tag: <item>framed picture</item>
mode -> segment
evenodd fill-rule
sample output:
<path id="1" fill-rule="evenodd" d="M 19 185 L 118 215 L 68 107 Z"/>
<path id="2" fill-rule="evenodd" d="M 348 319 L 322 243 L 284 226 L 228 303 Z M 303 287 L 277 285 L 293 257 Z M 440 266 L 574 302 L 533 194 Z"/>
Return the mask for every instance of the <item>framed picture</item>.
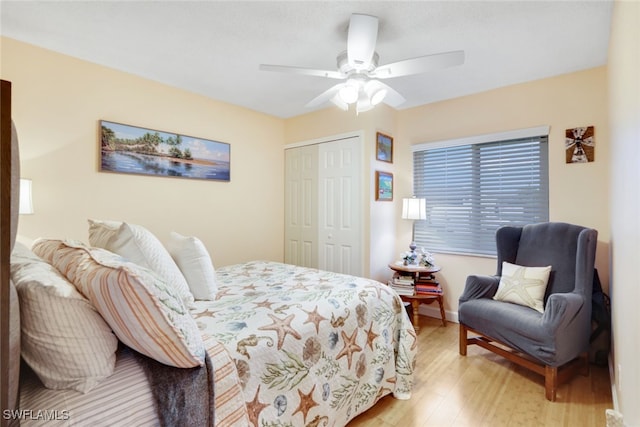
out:
<path id="1" fill-rule="evenodd" d="M 184 178 L 226 181 L 230 181 L 230 145 L 226 143 L 172 133 L 154 130 L 101 120 L 100 124 L 101 154 L 100 171 L 110 172 Z"/>
<path id="2" fill-rule="evenodd" d="M 594 161 L 595 147 L 595 143 L 594 126 L 588 126 L 584 127 L 579 127 L 571 129 L 566 129 L 565 134 L 565 141 L 566 163 L 586 163 Z"/>
<path id="3" fill-rule="evenodd" d="M 391 173 L 376 171 L 376 201 L 393 201 L 393 174 Z"/>
<path id="4" fill-rule="evenodd" d="M 380 132 L 376 132 L 376 159 L 383 162 L 393 163 L 393 138 Z"/>

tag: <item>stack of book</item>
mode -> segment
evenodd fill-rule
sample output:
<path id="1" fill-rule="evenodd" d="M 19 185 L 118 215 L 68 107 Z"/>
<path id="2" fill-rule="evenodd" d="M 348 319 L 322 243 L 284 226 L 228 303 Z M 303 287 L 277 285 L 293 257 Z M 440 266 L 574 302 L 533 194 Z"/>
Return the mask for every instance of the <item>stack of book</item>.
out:
<path id="1" fill-rule="evenodd" d="M 396 291 L 399 295 L 415 295 L 414 281 L 413 276 L 408 275 L 408 276 L 399 275 L 395 275 L 391 281 L 389 281 L 389 286 Z"/>
<path id="2" fill-rule="evenodd" d="M 439 284 L 425 283 L 416 283 L 415 286 L 415 290 L 416 294 L 441 294 L 443 293 L 442 289 Z"/>
<path id="3" fill-rule="evenodd" d="M 414 285 L 416 294 L 442 294 L 443 291 L 438 282 L 431 277 L 427 279 L 421 279 L 423 278 L 417 280 Z"/>

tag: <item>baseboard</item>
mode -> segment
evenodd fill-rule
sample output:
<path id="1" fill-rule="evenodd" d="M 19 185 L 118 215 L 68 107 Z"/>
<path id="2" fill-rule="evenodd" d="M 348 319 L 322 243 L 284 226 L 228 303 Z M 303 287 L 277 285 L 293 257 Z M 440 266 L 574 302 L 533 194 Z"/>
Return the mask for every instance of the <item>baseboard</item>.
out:
<path id="1" fill-rule="evenodd" d="M 608 359 L 608 363 L 611 387 L 611 391 L 613 404 L 613 409 L 617 411 L 620 410 L 618 402 L 616 386 L 614 381 L 615 377 L 614 373 L 615 373 L 613 360 L 610 351 Z"/>
<path id="2" fill-rule="evenodd" d="M 440 311 L 436 303 L 436 307 L 429 305 L 421 304 L 419 308 L 419 314 L 422 315 L 432 317 L 437 319 L 441 319 Z M 451 322 L 458 323 L 458 313 L 445 310 L 445 316 L 447 321 Z"/>

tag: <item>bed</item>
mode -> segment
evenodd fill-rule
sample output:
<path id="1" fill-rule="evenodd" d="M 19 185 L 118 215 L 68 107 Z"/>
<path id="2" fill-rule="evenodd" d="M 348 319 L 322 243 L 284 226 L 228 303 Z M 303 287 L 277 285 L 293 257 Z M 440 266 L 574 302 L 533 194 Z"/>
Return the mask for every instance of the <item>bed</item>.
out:
<path id="1" fill-rule="evenodd" d="M 92 242 L 74 242 L 62 239 L 41 241 L 32 248 L 17 245 L 11 260 L 12 277 L 18 285 L 20 300 L 6 299 L 15 322 L 8 328 L 13 337 L 20 335 L 16 317 L 18 306 L 23 310 L 22 339 L 22 365 L 19 386 L 8 377 L 2 376 L 10 391 L 3 398 L 4 419 L 24 425 L 98 426 L 127 425 L 150 426 L 168 424 L 162 413 L 170 409 L 157 398 L 168 385 L 157 386 L 150 375 L 145 359 L 160 360 L 164 370 L 169 364 L 181 365 L 162 372 L 198 372 L 209 366 L 207 381 L 211 395 L 207 405 L 198 400 L 200 392 L 183 392 L 183 383 L 174 384 L 186 400 L 195 400 L 191 407 L 205 408 L 209 415 L 208 424 L 220 426 L 343 426 L 389 393 L 402 400 L 410 398 L 416 351 L 416 335 L 398 295 L 383 284 L 368 279 L 268 261 L 256 261 L 218 268 L 215 272 L 215 289 L 205 298 L 188 300 L 164 280 L 165 272 L 143 265 Z M 87 362 L 107 371 L 79 384 L 43 377 L 38 369 L 58 358 L 56 349 L 39 358 L 25 357 L 25 349 L 36 347 L 28 330 L 35 315 L 29 303 L 51 308 L 57 306 L 46 291 L 51 274 L 61 281 L 65 297 L 89 312 L 105 339 L 96 344 L 87 321 L 78 332 L 96 355 Z M 187 339 L 177 351 L 186 355 L 182 360 L 166 347 L 157 358 L 152 351 L 147 353 L 141 339 L 132 335 L 129 320 L 118 306 L 120 295 L 111 295 L 104 305 L 114 305 L 106 310 L 98 300 L 101 292 L 114 287 L 105 285 L 112 277 L 121 283 L 123 271 L 144 290 L 153 307 L 164 304 L 174 310 L 161 319 L 175 322 L 158 329 Z M 20 341 L 13 338 L 9 344 L 15 357 L 3 357 L 3 363 L 12 364 L 8 372 L 18 372 Z M 8 246 L 13 246 L 17 218 L 13 215 L 13 235 L 3 228 L 2 236 Z M 3 280 L 3 298 L 16 288 Z M 87 274 L 86 263 L 105 269 Z M 9 168 L 15 171 L 3 156 L 2 169 Z M 25 283 L 39 282 L 39 288 L 25 287 Z M 179 417 L 189 416 L 189 402 Z M 141 310 L 133 307 L 130 315 L 135 318 Z M 146 279 L 157 284 L 150 292 Z M 36 302 L 29 300 L 28 295 L 36 295 Z M 51 381 L 57 389 L 43 385 Z M 8 337 L 3 328 L 3 341 Z"/>

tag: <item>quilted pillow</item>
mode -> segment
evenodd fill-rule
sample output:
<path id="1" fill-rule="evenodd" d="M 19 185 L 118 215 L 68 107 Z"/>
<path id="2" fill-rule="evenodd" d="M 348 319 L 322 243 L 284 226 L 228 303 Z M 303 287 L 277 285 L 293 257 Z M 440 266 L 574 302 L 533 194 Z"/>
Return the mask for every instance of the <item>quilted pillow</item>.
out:
<path id="1" fill-rule="evenodd" d="M 541 267 L 526 267 L 503 262 L 502 270 L 502 274 L 497 291 L 493 299 L 496 300 L 514 303 L 532 308 L 542 313 L 544 312 L 543 301 L 551 269 L 551 266 Z"/>
<path id="2" fill-rule="evenodd" d="M 189 307 L 193 306 L 194 298 L 190 291 L 188 284 L 175 262 L 159 240 L 148 230 L 141 226 L 115 221 L 102 221 L 89 219 L 89 243 L 93 246 L 106 249 L 121 256 L 134 263 L 151 270 L 158 274 L 161 279 L 176 289 L 183 302 Z"/>
<path id="3" fill-rule="evenodd" d="M 203 365 L 205 349 L 195 321 L 185 307 L 175 289 L 164 282 L 150 270 L 132 263 L 113 253 L 103 249 L 86 247 L 80 243 L 65 241 L 62 248 L 55 253 L 52 264 L 67 277 L 74 277 L 73 283 L 91 302 L 123 343 L 143 354 L 167 365 L 183 368 L 188 368 Z"/>
<path id="4" fill-rule="evenodd" d="M 193 295 L 196 300 L 214 300 L 217 289 L 215 270 L 211 258 L 204 244 L 197 237 L 187 237 L 171 231 L 169 240 L 166 247 L 178 266 L 185 278 Z"/>
<path id="5" fill-rule="evenodd" d="M 118 341 L 111 329 L 89 301 L 66 279 L 52 266 L 20 244 L 16 244 L 11 260 L 11 274 L 19 295 L 21 318 L 21 355 L 47 388 L 56 389 L 71 389 L 84 393 L 88 392 L 114 372 Z"/>

